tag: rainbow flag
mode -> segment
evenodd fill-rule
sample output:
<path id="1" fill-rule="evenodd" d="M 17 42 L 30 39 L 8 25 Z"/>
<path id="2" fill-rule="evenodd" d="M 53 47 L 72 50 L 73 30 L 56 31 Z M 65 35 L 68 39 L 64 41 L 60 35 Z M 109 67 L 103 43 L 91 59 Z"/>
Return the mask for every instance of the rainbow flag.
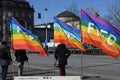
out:
<path id="1" fill-rule="evenodd" d="M 61 43 L 69 45 L 74 48 L 78 48 L 83 51 L 85 52 L 85 50 L 80 41 L 80 30 L 79 30 L 74 27 L 70 26 L 58 19 L 59 18 L 54 17 L 54 42 L 57 43 Z"/>
<path id="2" fill-rule="evenodd" d="M 18 23 L 16 19 L 13 17 L 12 16 L 11 23 L 11 30 L 12 28 L 11 32 L 12 31 L 11 35 L 12 47 L 14 50 L 22 49 L 26 49 L 35 51 L 36 52 L 40 52 L 38 53 L 42 56 L 47 56 L 47 53 L 46 52 L 40 43 L 40 42 L 37 37 L 37 35 L 36 37 L 33 33 L 32 35 L 32 32 L 26 29 Z"/>
<path id="3" fill-rule="evenodd" d="M 100 18 L 95 17 L 89 14 L 83 10 L 81 10 L 81 28 L 82 38 L 82 42 L 90 44 L 95 46 L 101 48 L 103 52 L 115 58 L 118 58 L 119 57 L 120 45 L 120 30 L 119 30 L 110 24 L 106 21 Z"/>

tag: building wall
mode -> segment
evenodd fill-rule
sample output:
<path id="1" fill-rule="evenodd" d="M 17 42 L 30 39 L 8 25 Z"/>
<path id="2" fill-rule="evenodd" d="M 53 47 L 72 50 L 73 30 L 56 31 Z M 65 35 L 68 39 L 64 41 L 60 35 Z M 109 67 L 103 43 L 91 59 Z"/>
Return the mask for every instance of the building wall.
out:
<path id="1" fill-rule="evenodd" d="M 30 6 L 28 2 L 26 1 L 9 0 L 3 0 L 1 1 L 0 2 L 0 19 L 1 17 L 0 26 L 0 30 L 1 36 L 0 34 L 1 39 L 0 37 L 0 43 L 3 39 L 3 38 L 8 41 L 8 40 L 10 41 L 11 30 L 10 25 L 10 17 L 13 16 L 19 21 L 17 22 L 21 22 L 19 23 L 24 26 L 28 29 L 32 31 L 34 30 L 34 8 Z M 3 35 L 5 34 L 5 39 Z"/>
<path id="2" fill-rule="evenodd" d="M 35 29 L 35 33 L 38 37 L 40 41 L 44 43 L 46 38 L 46 24 L 42 24 L 40 25 L 36 25 L 34 31 Z M 47 23 L 48 27 L 47 25 L 47 36 L 48 41 L 49 43 L 50 39 L 53 39 L 54 35 L 53 27 L 53 23 Z"/>

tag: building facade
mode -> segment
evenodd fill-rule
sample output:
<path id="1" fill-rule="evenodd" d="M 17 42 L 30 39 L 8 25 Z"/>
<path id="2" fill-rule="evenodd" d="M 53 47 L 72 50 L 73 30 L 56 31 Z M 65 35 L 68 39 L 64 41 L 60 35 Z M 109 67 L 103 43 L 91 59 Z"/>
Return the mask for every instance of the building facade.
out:
<path id="1" fill-rule="evenodd" d="M 3 40 L 10 41 L 11 31 L 10 24 L 10 20 L 12 16 L 16 18 L 16 19 L 21 25 L 26 27 L 28 29 L 32 31 L 34 30 L 34 10 L 33 6 L 29 6 L 31 5 L 27 2 L 29 1 L 23 0 L 0 0 L 0 20 L 1 18 L 0 23 L 0 42 Z"/>

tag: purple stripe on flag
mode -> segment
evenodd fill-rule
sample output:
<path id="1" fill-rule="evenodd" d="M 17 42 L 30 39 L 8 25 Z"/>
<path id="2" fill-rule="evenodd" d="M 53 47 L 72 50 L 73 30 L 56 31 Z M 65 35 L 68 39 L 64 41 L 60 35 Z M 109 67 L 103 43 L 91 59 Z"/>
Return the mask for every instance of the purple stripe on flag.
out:
<path id="1" fill-rule="evenodd" d="M 116 31 L 116 32 L 120 33 L 120 30 L 113 26 L 111 24 L 104 20 L 100 18 L 95 17 L 87 13 L 83 10 L 81 8 L 81 13 L 86 16 L 88 16 L 95 21 L 99 23 L 109 27 Z"/>

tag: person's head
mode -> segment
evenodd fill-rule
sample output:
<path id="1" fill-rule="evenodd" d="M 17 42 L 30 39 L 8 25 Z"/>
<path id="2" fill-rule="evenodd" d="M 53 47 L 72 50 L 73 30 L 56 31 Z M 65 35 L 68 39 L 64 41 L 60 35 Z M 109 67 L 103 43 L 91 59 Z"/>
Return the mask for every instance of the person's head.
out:
<path id="1" fill-rule="evenodd" d="M 6 41 L 2 41 L 1 44 L 3 45 L 7 45 L 7 42 Z"/>
<path id="2" fill-rule="evenodd" d="M 61 49 L 66 48 L 65 44 L 62 44 L 62 43 L 58 45 L 57 48 Z"/>

